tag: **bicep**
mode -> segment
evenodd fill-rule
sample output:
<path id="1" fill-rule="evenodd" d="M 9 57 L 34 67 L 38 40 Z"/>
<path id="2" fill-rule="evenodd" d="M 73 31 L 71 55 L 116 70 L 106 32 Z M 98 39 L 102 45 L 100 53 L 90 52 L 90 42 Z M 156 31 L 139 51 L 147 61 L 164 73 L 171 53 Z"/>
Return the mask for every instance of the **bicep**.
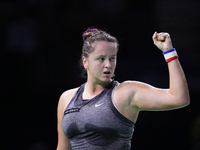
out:
<path id="1" fill-rule="evenodd" d="M 137 83 L 136 87 L 137 87 L 134 93 L 133 100 L 132 99 L 134 106 L 141 110 L 168 110 L 177 108 L 180 106 L 179 101 L 176 101 L 176 99 L 170 91 L 169 89 L 162 89 L 151 86 L 147 84 L 141 83 Z"/>

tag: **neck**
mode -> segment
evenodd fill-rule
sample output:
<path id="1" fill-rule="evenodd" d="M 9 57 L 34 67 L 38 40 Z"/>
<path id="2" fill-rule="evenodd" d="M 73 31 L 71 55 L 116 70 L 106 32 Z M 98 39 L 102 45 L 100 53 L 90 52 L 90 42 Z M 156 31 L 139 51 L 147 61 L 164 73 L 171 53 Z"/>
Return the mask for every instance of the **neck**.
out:
<path id="1" fill-rule="evenodd" d="M 107 83 L 102 84 L 98 84 L 91 82 L 87 81 L 85 85 L 85 87 L 83 93 L 83 99 L 90 99 L 101 93 L 109 84 L 111 81 Z"/>

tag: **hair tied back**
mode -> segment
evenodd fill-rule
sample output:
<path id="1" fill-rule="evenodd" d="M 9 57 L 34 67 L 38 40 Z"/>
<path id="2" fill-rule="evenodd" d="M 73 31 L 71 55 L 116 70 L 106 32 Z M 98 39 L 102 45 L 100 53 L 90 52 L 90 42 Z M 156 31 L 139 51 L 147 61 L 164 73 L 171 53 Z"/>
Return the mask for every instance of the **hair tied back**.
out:
<path id="1" fill-rule="evenodd" d="M 88 28 L 86 31 L 84 31 L 82 35 L 83 39 L 83 43 L 89 35 L 90 36 L 91 36 L 93 31 L 98 31 L 98 29 L 93 27 Z"/>

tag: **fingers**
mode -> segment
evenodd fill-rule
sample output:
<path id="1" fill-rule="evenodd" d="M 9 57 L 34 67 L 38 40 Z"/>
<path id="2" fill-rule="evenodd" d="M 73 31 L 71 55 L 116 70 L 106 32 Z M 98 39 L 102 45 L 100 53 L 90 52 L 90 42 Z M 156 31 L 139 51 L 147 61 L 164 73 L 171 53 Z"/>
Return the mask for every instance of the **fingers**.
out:
<path id="1" fill-rule="evenodd" d="M 171 40 L 169 33 L 164 32 L 160 32 L 160 33 L 155 32 L 152 37 L 153 39 L 154 44 L 161 50 L 164 51 L 168 50 L 172 48 L 173 48 Z"/>
<path id="2" fill-rule="evenodd" d="M 162 33 L 158 33 L 156 38 L 157 38 L 158 41 L 160 41 L 164 42 L 166 39 L 167 38 L 171 37 L 170 36 L 169 34 L 165 32 L 160 32 Z"/>
<path id="3" fill-rule="evenodd" d="M 163 36 L 159 36 L 158 35 L 157 40 L 161 41 L 165 41 L 165 38 L 167 37 Z"/>

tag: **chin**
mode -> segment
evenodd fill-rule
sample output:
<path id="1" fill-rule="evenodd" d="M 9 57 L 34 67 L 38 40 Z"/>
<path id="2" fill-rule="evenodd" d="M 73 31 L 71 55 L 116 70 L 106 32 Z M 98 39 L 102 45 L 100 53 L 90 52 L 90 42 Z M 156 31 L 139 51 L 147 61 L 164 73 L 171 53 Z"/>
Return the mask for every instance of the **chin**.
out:
<path id="1" fill-rule="evenodd" d="M 109 76 L 109 78 L 103 78 L 102 81 L 105 82 L 110 82 L 112 80 Z"/>

